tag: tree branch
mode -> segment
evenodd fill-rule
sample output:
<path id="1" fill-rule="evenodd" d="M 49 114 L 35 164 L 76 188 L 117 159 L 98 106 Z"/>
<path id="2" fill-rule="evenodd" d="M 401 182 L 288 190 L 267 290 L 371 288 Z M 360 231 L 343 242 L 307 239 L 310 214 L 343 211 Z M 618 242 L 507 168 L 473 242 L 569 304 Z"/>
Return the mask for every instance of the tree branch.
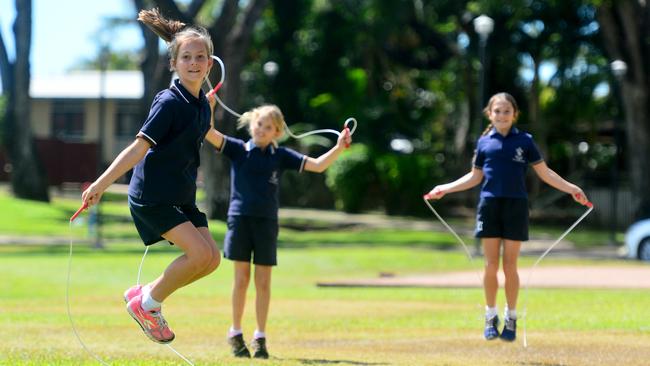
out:
<path id="1" fill-rule="evenodd" d="M 2 94 L 7 94 L 10 89 L 10 85 L 12 84 L 11 78 L 12 70 L 12 66 L 9 60 L 8 55 L 4 41 L 1 32 L 0 35 L 0 77 L 2 81 Z"/>

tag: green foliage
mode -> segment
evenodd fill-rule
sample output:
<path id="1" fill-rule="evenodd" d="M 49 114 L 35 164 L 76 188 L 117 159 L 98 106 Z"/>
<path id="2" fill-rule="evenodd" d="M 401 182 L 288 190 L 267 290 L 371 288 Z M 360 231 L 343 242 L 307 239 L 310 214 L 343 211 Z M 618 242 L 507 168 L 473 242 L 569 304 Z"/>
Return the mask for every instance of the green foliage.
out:
<path id="1" fill-rule="evenodd" d="M 3 146 L 5 140 L 4 139 L 5 129 L 4 125 L 6 122 L 5 123 L 6 103 L 6 97 L 4 94 L 0 94 L 0 146 Z"/>
<path id="2" fill-rule="evenodd" d="M 355 143 L 345 153 L 340 156 L 336 163 L 329 167 L 326 173 L 326 184 L 334 194 L 336 207 L 350 213 L 359 212 L 364 208 L 365 201 L 368 197 L 369 189 L 375 181 L 375 175 L 374 166 L 370 158 L 369 148 L 365 145 L 360 143 Z"/>
<path id="3" fill-rule="evenodd" d="M 440 167 L 431 156 L 419 153 L 409 154 L 386 153 L 376 157 L 375 164 L 384 199 L 386 213 L 390 215 L 404 215 L 424 212 L 426 208 L 422 201 L 422 196 L 429 191 L 432 182 L 439 181 L 443 174 Z"/>

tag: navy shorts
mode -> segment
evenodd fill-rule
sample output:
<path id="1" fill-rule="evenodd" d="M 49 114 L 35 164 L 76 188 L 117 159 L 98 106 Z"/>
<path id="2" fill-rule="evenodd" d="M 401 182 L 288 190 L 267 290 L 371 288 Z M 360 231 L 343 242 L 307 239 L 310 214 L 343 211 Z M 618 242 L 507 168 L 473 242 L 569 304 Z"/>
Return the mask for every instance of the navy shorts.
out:
<path id="1" fill-rule="evenodd" d="M 479 238 L 500 238 L 518 241 L 528 241 L 529 214 L 528 201 L 526 198 L 514 198 L 488 197 L 486 198 L 481 198 L 477 210 L 477 222 L 475 236 Z"/>
<path id="2" fill-rule="evenodd" d="M 205 214 L 198 210 L 197 205 L 186 205 L 156 204 L 147 203 L 133 197 L 129 196 L 128 201 L 131 214 L 137 230 L 142 240 L 146 246 L 154 244 L 164 239 L 161 235 L 180 224 L 189 221 L 196 227 L 208 227 L 207 219 Z"/>
<path id="3" fill-rule="evenodd" d="M 269 218 L 248 216 L 228 216 L 227 221 L 227 231 L 224 240 L 224 257 L 231 260 L 236 261 L 250 262 L 253 257 L 253 264 L 273 266 L 277 265 L 277 252 L 278 220 Z"/>

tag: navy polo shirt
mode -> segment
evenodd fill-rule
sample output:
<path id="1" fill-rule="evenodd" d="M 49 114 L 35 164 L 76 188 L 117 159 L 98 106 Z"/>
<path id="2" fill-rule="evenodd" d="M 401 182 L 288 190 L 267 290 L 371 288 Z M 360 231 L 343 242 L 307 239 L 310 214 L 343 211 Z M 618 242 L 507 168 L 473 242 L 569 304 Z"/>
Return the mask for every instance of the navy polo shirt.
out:
<path id="1" fill-rule="evenodd" d="M 134 168 L 128 191 L 129 195 L 149 203 L 184 204 L 195 204 L 197 171 L 200 164 L 200 149 L 210 126 L 211 113 L 208 101 L 202 91 L 197 99 L 176 79 L 171 87 L 160 92 L 155 96 L 149 115 L 137 136 L 146 139 L 151 145 L 144 158 Z"/>
<path id="2" fill-rule="evenodd" d="M 529 164 L 537 164 L 543 160 L 530 134 L 520 131 L 513 126 L 505 137 L 493 129 L 487 134 L 479 138 L 473 164 L 475 168 L 482 170 L 484 175 L 480 197 L 496 197 L 527 198 L 527 191 L 525 183 L 526 172 Z"/>
<path id="3" fill-rule="evenodd" d="M 283 170 L 292 170 L 303 171 L 306 160 L 306 156 L 289 148 L 269 146 L 263 150 L 256 146 L 251 139 L 247 142 L 225 135 L 220 151 L 231 160 L 231 195 L 228 215 L 233 216 L 242 215 L 277 219 L 279 204 L 279 179 Z"/>

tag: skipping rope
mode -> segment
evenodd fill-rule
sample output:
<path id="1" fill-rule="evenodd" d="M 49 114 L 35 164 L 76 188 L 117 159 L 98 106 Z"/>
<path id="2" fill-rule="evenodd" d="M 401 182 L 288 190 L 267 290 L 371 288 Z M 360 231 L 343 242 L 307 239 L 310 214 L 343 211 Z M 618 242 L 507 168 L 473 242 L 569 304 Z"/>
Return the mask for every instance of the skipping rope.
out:
<path id="1" fill-rule="evenodd" d="M 207 96 L 214 95 L 216 100 L 224 109 L 234 116 L 240 118 L 241 114 L 228 107 L 218 96 L 216 93 L 221 87 L 225 80 L 225 66 L 222 60 L 218 57 L 214 55 L 210 56 L 217 61 L 221 69 L 221 77 L 219 82 L 213 87 L 209 79 L 206 76 L 205 80 L 211 90 L 205 95 Z M 315 134 L 330 133 L 339 136 L 342 132 L 331 129 L 320 129 L 307 132 L 302 134 L 296 135 L 292 132 L 285 122 L 285 128 L 289 136 L 298 139 Z M 350 136 L 352 136 L 357 126 L 357 122 L 355 118 L 349 117 L 344 123 L 344 128 L 348 128 L 350 131 Z"/>
<path id="2" fill-rule="evenodd" d="M 541 254 L 539 258 L 534 263 L 529 272 L 522 296 L 523 311 L 523 315 L 522 319 L 523 323 L 523 344 L 524 348 L 528 347 L 526 327 L 527 311 L 527 296 L 528 290 L 533 273 L 537 266 L 555 246 L 579 224 L 594 208 L 593 204 L 591 202 L 587 202 L 588 209 L 563 233 L 559 237 L 554 243 L 550 245 L 546 251 Z M 423 198 L 425 203 L 442 224 L 446 227 L 461 244 L 472 264 L 473 262 L 473 257 L 468 247 L 462 239 L 446 222 L 438 213 L 429 202 L 432 197 L 427 193 Z M 480 283 L 482 284 L 482 276 L 476 269 L 476 273 Z"/>
<path id="3" fill-rule="evenodd" d="M 72 224 L 82 211 L 88 208 L 88 206 L 85 202 L 72 216 L 69 221 L 70 236 L 69 247 L 69 252 L 67 274 L 65 297 L 67 315 L 73 332 L 76 338 L 84 350 L 100 364 L 106 366 L 111 366 L 96 354 L 89 349 L 82 339 L 75 325 L 70 307 L 70 294 L 71 274 L 73 250 L 72 229 Z M 169 344 L 165 344 L 169 349 L 190 366 L 195 366 L 190 360 L 175 349 Z M 146 247 L 138 270 L 137 280 L 137 284 L 140 284 L 140 279 L 145 257 L 148 251 L 148 247 Z"/>

